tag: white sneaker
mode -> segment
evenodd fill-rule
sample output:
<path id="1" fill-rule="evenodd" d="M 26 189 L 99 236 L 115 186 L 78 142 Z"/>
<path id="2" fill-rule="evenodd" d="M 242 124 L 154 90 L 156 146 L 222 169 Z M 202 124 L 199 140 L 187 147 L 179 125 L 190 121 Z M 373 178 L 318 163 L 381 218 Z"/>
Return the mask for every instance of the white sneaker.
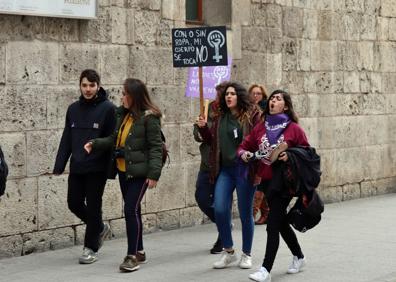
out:
<path id="1" fill-rule="evenodd" d="M 254 280 L 252 281 L 263 282 L 271 282 L 271 276 L 268 272 L 265 267 L 261 267 L 258 271 L 254 273 L 249 275 L 249 279 Z"/>
<path id="2" fill-rule="evenodd" d="M 239 263 L 239 267 L 243 269 L 250 269 L 252 266 L 252 257 L 244 253 L 242 253 L 241 258 Z"/>
<path id="3" fill-rule="evenodd" d="M 237 261 L 237 256 L 235 252 L 235 250 L 233 254 L 231 254 L 226 251 L 222 251 L 221 255 L 219 260 L 213 264 L 213 268 L 217 269 L 221 269 L 225 268 L 230 264 L 236 261 Z"/>
<path id="4" fill-rule="evenodd" d="M 90 264 L 96 261 L 97 261 L 98 257 L 98 253 L 93 251 L 92 249 L 85 247 L 83 249 L 83 253 L 79 258 L 79 263 L 82 264 Z"/>
<path id="5" fill-rule="evenodd" d="M 293 256 L 293 257 L 292 261 L 287 271 L 287 273 L 292 274 L 298 273 L 305 265 L 306 263 L 305 257 L 300 259 L 299 260 L 297 256 Z"/>

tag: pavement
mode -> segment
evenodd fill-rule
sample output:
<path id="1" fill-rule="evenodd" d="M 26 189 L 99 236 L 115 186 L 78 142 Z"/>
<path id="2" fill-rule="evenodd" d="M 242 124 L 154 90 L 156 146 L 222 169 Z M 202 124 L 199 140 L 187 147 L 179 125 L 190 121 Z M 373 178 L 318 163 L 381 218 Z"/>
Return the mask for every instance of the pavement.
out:
<path id="1" fill-rule="evenodd" d="M 90 265 L 78 265 L 78 258 L 82 250 L 81 246 L 0 260 L 0 281 L 41 281 L 98 281 L 138 281 L 250 281 L 247 276 L 260 266 L 265 252 L 266 236 L 266 226 L 256 226 L 252 251 L 254 267 L 250 270 L 242 270 L 236 264 L 226 269 L 220 270 L 212 269 L 212 264 L 220 255 L 209 255 L 209 250 L 217 235 L 216 228 L 212 223 L 200 226 L 170 231 L 162 231 L 144 235 L 144 243 L 148 258 L 148 263 L 141 266 L 138 271 L 130 273 L 120 273 L 118 267 L 126 253 L 126 238 L 107 241 L 100 252 L 99 261 Z M 346 282 L 396 282 L 396 193 L 326 205 L 322 220 L 316 228 L 297 235 L 307 260 L 307 266 L 299 274 L 285 274 L 291 259 L 291 254 L 282 240 L 272 272 L 272 282 L 325 282 L 329 281 Z M 235 226 L 233 232 L 234 244 L 240 255 L 241 243 L 241 232 L 239 219 L 234 219 Z"/>

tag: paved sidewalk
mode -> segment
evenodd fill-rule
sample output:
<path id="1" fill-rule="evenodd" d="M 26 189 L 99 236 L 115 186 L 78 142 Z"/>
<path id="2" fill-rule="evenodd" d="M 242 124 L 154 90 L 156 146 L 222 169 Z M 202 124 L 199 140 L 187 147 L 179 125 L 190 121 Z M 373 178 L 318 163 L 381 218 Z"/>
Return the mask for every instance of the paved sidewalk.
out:
<path id="1" fill-rule="evenodd" d="M 215 270 L 210 267 L 219 256 L 210 255 L 208 251 L 216 237 L 215 225 L 207 225 L 165 232 L 159 232 L 143 236 L 149 262 L 133 273 L 119 273 L 118 269 L 126 250 L 126 239 L 106 241 L 101 251 L 99 261 L 91 265 L 79 265 L 77 261 L 81 251 L 81 246 L 38 254 L 0 260 L 0 281 L 71 281 L 75 282 L 84 281 L 205 281 L 250 281 L 247 275 L 260 266 L 264 254 L 266 238 L 265 226 L 258 226 L 255 230 L 253 249 L 254 270 L 241 270 L 235 265 L 225 270 Z M 306 268 L 301 273 L 293 275 L 285 273 L 292 256 L 282 241 L 272 273 L 272 282 L 325 282 L 329 281 L 346 282 L 396 282 L 396 193 L 376 197 L 326 205 L 322 221 L 316 228 L 304 234 L 297 233 L 308 262 Z M 234 219 L 236 226 L 233 232 L 236 250 L 241 250 L 241 234 L 239 220 Z"/>

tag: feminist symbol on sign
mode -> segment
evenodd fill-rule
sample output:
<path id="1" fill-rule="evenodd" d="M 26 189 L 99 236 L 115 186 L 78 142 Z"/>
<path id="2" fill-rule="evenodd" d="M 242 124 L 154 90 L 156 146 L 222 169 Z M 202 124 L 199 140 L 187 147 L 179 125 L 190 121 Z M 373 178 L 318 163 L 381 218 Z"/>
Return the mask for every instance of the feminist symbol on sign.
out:
<path id="1" fill-rule="evenodd" d="M 213 71 L 213 75 L 217 78 L 217 85 L 220 84 L 222 78 L 228 77 L 227 76 L 229 71 L 227 66 L 216 66 Z"/>
<path id="2" fill-rule="evenodd" d="M 213 57 L 214 60 L 218 63 L 223 57 L 223 56 L 219 54 L 219 48 L 223 46 L 225 42 L 225 40 L 224 36 L 221 32 L 217 30 L 214 30 L 210 32 L 208 36 L 208 42 L 211 47 L 215 49 L 215 54 Z"/>

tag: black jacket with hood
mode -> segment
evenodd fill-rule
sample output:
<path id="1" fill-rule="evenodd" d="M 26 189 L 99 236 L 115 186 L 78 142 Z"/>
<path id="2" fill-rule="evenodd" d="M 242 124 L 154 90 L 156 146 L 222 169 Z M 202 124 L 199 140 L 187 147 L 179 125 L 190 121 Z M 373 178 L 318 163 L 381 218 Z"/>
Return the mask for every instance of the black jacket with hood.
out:
<path id="1" fill-rule="evenodd" d="M 101 86 L 96 97 L 92 100 L 88 100 L 81 96 L 79 100 L 71 104 L 68 108 L 66 115 L 65 127 L 63 133 L 59 147 L 53 172 L 55 174 L 61 174 L 64 170 L 70 156 L 71 156 L 70 165 L 70 173 L 79 174 L 84 174 L 92 172 L 106 172 L 110 159 L 110 151 L 92 152 L 88 154 L 84 151 L 84 146 L 88 141 L 97 138 L 109 136 L 113 132 L 115 125 L 115 106 L 108 100 L 106 91 Z"/>

